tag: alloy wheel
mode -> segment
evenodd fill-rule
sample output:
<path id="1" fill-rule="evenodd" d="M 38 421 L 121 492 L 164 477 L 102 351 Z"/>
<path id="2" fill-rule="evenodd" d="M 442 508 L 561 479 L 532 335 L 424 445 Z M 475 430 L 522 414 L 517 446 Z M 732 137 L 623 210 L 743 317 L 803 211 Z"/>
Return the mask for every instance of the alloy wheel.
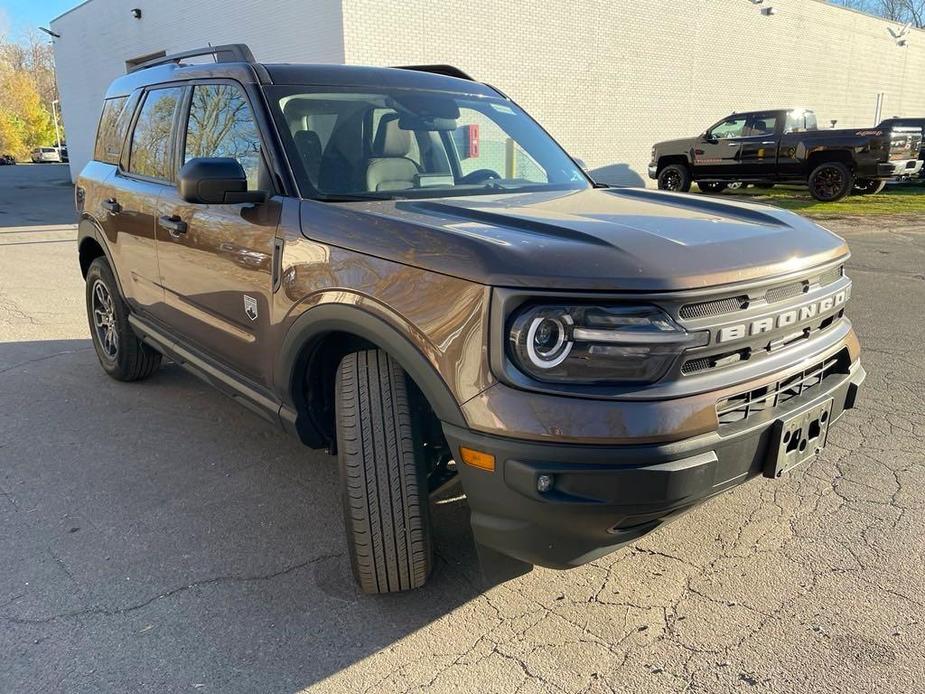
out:
<path id="1" fill-rule="evenodd" d="M 92 290 L 91 306 L 96 337 L 98 343 L 107 357 L 114 360 L 118 354 L 119 340 L 113 298 L 104 281 L 97 279 L 94 284 Z"/>
<path id="2" fill-rule="evenodd" d="M 826 199 L 831 199 L 836 198 L 845 185 L 845 179 L 841 170 L 835 167 L 826 167 L 817 174 L 814 181 L 814 190 L 819 198 Z"/>

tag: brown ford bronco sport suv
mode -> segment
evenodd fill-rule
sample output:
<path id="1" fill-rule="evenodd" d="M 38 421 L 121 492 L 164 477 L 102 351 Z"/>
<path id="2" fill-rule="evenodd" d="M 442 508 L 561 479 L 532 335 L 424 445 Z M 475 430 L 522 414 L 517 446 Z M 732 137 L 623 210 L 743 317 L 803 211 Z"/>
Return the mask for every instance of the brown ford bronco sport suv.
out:
<path id="1" fill-rule="evenodd" d="M 94 156 L 78 180 L 79 256 L 93 341 L 104 371 L 125 382 L 148 377 L 166 355 L 312 447 L 336 451 L 340 464 L 347 537 L 356 578 L 366 592 L 402 591 L 423 585 L 432 565 L 428 499 L 458 477 L 466 494 L 480 560 L 487 577 L 498 581 L 538 565 L 560 568 L 580 565 L 633 540 L 708 497 L 759 475 L 775 478 L 819 452 L 834 421 L 854 403 L 864 375 L 856 336 L 845 313 L 851 285 L 843 270 L 849 252 L 842 239 L 795 214 L 774 208 L 643 189 L 610 189 L 593 183 L 547 133 L 505 95 L 449 66 L 390 68 L 258 64 L 242 44 L 176 54 L 138 67 L 113 82 L 104 101 Z M 213 54 L 215 63 L 184 65 L 183 58 Z"/>

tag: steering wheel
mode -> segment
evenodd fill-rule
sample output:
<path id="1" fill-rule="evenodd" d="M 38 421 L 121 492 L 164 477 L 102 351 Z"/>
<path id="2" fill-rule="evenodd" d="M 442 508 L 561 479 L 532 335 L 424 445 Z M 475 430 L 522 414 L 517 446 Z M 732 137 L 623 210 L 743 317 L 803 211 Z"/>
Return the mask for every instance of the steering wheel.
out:
<path id="1" fill-rule="evenodd" d="M 467 174 L 459 179 L 458 183 L 463 184 L 473 184 L 484 183 L 491 179 L 501 179 L 500 174 L 490 169 L 485 168 L 483 169 L 478 169 Z"/>

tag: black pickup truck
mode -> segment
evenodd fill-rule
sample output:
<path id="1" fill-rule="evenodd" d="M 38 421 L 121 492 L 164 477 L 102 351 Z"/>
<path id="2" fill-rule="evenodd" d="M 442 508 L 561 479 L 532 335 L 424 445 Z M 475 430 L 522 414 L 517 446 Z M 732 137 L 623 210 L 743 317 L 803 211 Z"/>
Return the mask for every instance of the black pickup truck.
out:
<path id="1" fill-rule="evenodd" d="M 687 192 L 695 181 L 703 192 L 718 192 L 734 181 L 770 185 L 776 182 L 806 183 L 814 199 L 827 202 L 836 201 L 854 192 L 871 193 L 879 191 L 886 180 L 899 176 L 909 176 L 922 163 L 917 159 L 922 137 L 922 131 L 914 128 L 818 129 L 815 113 L 804 109 L 776 109 L 733 114 L 712 125 L 697 137 L 661 142 L 653 146 L 648 172 L 662 190 Z"/>

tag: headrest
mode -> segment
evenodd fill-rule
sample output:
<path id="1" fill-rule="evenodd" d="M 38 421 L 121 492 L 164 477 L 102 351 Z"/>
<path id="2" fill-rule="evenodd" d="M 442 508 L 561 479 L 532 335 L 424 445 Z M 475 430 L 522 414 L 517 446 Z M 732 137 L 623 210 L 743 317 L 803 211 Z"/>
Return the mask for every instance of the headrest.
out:
<path id="1" fill-rule="evenodd" d="M 410 152 L 411 144 L 411 131 L 399 129 L 398 114 L 390 114 L 382 117 L 380 121 L 373 145 L 373 156 L 378 157 L 405 157 Z"/>
<path id="2" fill-rule="evenodd" d="M 298 130 L 293 135 L 294 143 L 302 156 L 310 158 L 320 158 L 322 152 L 322 148 L 320 138 L 316 132 L 308 130 Z"/>

